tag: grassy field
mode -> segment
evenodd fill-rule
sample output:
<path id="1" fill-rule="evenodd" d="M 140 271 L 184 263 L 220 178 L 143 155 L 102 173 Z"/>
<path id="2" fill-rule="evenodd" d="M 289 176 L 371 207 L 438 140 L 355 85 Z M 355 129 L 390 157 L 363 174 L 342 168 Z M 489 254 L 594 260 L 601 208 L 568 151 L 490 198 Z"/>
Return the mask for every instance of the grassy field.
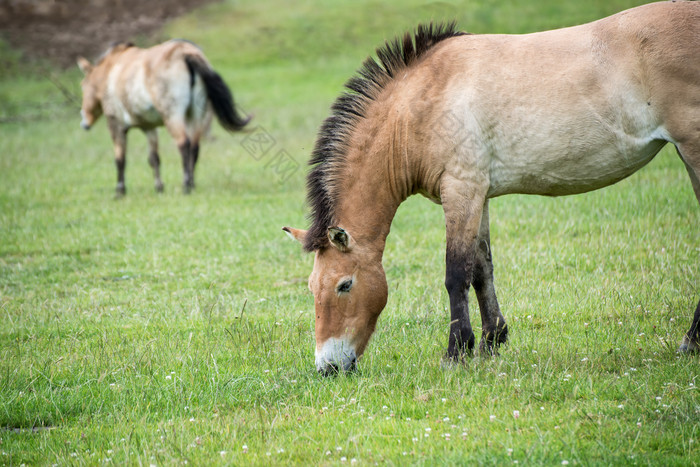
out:
<path id="1" fill-rule="evenodd" d="M 700 457 L 699 357 L 678 356 L 674 350 L 690 323 L 700 290 L 700 211 L 679 158 L 670 147 L 632 178 L 599 192 L 561 199 L 515 196 L 495 199 L 490 206 L 497 291 L 511 331 L 511 342 L 497 359 L 472 358 L 464 368 L 445 370 L 439 365 L 446 345 L 449 314 L 444 282 L 444 225 L 440 207 L 415 196 L 401 206 L 389 238 L 384 261 L 390 288 L 389 302 L 357 373 L 333 378 L 318 377 L 313 366 L 313 300 L 305 285 L 314 259 L 282 234 L 281 226 L 305 227 L 304 175 L 316 131 L 344 82 L 377 45 L 423 20 L 456 18 L 461 28 L 474 32 L 527 32 L 590 21 L 642 2 L 627 0 L 577 2 L 512 0 L 490 7 L 487 2 L 304 2 L 293 7 L 280 0 L 215 3 L 166 26 L 161 37 L 184 37 L 199 43 L 246 110 L 255 114 L 255 128 L 274 138 L 266 155 L 248 153 L 244 135 L 231 136 L 216 126 L 203 146 L 193 195 L 182 195 L 179 157 L 172 141 L 161 131 L 164 194 L 154 193 L 144 136 L 130 133 L 125 199 L 113 200 L 116 177 L 106 124 L 100 122 L 89 134 L 80 130 L 78 111 L 46 76 L 78 95 L 80 73 L 27 64 L 17 52 L 0 43 L 0 308 L 0 465 L 156 464 L 343 464 L 698 465 Z M 282 150 L 294 163 L 283 173 L 271 161 Z M 472 320 L 478 330 L 481 322 L 473 299 Z"/>

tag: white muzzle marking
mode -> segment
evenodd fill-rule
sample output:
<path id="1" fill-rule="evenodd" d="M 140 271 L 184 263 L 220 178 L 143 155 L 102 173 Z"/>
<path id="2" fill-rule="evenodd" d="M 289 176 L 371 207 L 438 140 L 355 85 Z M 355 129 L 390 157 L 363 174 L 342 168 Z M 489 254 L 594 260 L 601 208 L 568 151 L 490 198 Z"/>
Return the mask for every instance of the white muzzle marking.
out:
<path id="1" fill-rule="evenodd" d="M 340 371 L 350 371 L 355 368 L 356 354 L 354 347 L 350 342 L 347 336 L 339 338 L 331 337 L 324 342 L 320 349 L 316 347 L 315 360 L 317 371 L 325 374 L 329 374 Z"/>
<path id="2" fill-rule="evenodd" d="M 88 130 L 90 129 L 90 125 L 87 122 L 84 111 L 81 109 L 80 113 L 81 117 L 81 128 Z"/>

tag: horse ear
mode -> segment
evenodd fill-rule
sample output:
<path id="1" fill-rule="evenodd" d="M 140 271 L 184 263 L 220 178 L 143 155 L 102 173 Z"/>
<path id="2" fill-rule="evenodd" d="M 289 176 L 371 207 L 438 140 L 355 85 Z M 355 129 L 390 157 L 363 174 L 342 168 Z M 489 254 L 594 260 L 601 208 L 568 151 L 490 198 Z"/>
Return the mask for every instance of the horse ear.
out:
<path id="1" fill-rule="evenodd" d="M 288 227 L 283 227 L 283 229 L 282 230 L 286 232 L 289 237 L 300 242 L 300 243 L 304 244 L 307 232 L 306 230 L 301 230 Z"/>
<path id="2" fill-rule="evenodd" d="M 328 237 L 331 244 L 333 246 L 342 252 L 347 252 L 350 248 L 351 240 L 351 236 L 343 229 L 339 227 L 328 227 Z"/>
<path id="3" fill-rule="evenodd" d="M 93 66 L 88 60 L 83 57 L 79 57 L 77 60 L 77 63 L 81 71 L 86 75 L 92 70 Z"/>

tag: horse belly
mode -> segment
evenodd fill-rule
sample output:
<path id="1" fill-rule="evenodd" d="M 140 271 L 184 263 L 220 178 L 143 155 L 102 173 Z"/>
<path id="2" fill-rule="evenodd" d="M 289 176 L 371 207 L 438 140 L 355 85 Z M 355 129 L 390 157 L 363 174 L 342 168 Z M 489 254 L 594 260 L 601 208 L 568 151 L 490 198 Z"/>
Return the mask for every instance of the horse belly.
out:
<path id="1" fill-rule="evenodd" d="M 603 144 L 591 144 L 584 148 L 551 147 L 535 144 L 529 149 L 523 148 L 518 156 L 497 157 L 492 161 L 490 173 L 491 187 L 489 194 L 491 197 L 511 193 L 559 196 L 582 193 L 602 188 L 613 184 L 629 176 L 643 167 L 656 155 L 666 142 L 655 136 L 651 136 L 642 140 L 621 142 L 613 140 Z M 523 158 L 522 154 L 527 154 L 532 156 Z"/>
<path id="2" fill-rule="evenodd" d="M 538 109 L 524 105 L 511 109 L 502 109 L 494 118 L 493 133 L 486 135 L 484 150 L 488 155 L 492 196 L 509 193 L 534 194 L 556 196 L 582 193 L 608 186 L 627 177 L 648 163 L 668 140 L 667 134 L 655 113 L 635 91 L 620 91 L 621 85 L 615 89 L 594 97 L 581 90 L 574 93 L 558 90 L 562 100 L 547 103 L 543 98 Z"/>
<path id="3" fill-rule="evenodd" d="M 152 104 L 141 108 L 133 114 L 133 126 L 135 126 L 146 129 L 158 127 L 163 125 L 164 121 L 162 116 Z"/>

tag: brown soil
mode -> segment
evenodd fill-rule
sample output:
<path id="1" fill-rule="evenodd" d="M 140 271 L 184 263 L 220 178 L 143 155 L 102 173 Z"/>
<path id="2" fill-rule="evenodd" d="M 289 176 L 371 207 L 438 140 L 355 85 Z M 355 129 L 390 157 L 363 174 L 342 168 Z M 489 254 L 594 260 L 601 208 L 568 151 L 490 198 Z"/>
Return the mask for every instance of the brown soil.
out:
<path id="1" fill-rule="evenodd" d="M 81 55 L 94 59 L 114 41 L 132 40 L 136 37 L 151 37 L 167 21 L 191 10 L 217 0 L 0 0 L 0 36 L 10 43 L 12 47 L 22 50 L 26 57 L 47 59 L 54 64 L 64 68 L 74 65 L 77 57 Z"/>

